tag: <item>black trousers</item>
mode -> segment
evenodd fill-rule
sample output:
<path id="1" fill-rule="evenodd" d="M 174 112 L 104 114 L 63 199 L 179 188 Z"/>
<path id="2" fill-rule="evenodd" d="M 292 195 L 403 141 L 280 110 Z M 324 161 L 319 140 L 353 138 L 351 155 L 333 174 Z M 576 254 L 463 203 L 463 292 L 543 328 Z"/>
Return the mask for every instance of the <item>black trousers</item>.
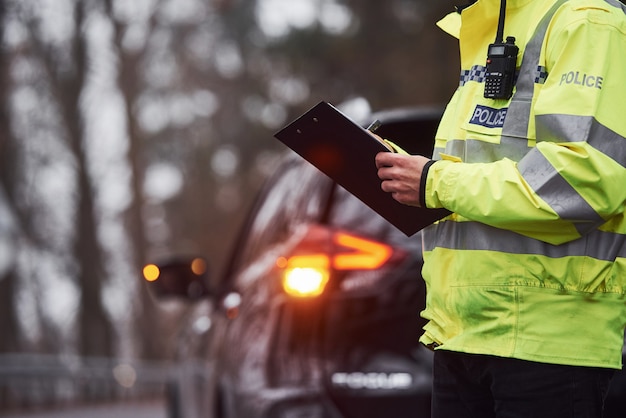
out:
<path id="1" fill-rule="evenodd" d="M 547 364 L 490 356 L 468 354 L 439 350 L 435 352 L 434 361 L 432 418 L 602 418 L 603 404 L 614 370 L 608 369 Z"/>

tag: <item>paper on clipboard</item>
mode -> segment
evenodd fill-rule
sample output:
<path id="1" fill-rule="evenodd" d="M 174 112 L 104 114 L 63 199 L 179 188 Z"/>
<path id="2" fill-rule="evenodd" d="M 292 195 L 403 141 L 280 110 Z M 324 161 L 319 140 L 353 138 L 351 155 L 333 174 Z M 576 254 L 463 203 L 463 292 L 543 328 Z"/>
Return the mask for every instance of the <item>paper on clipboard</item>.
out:
<path id="1" fill-rule="evenodd" d="M 375 155 L 382 151 L 389 151 L 388 146 L 382 143 L 363 128 L 327 102 L 321 102 L 275 134 L 275 137 L 327 175 L 408 236 L 412 235 L 423 228 L 451 213 L 444 209 L 427 209 L 404 205 L 394 200 L 389 193 L 382 191 L 375 163 Z"/>

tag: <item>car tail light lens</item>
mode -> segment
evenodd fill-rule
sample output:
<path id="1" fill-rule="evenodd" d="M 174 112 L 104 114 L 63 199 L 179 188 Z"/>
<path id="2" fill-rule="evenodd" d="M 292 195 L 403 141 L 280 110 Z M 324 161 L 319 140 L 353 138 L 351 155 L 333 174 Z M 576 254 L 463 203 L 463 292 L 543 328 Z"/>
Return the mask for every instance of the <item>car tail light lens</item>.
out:
<path id="1" fill-rule="evenodd" d="M 310 226 L 302 239 L 295 247 L 291 256 L 287 257 L 280 257 L 277 261 L 277 266 L 282 269 L 283 288 L 287 294 L 297 297 L 316 297 L 321 295 L 329 281 L 333 271 L 363 270 L 362 271 L 379 269 L 389 261 L 393 254 L 393 249 L 389 245 L 355 235 L 347 232 L 319 226 Z"/>
<path id="2" fill-rule="evenodd" d="M 385 244 L 343 233 L 337 233 L 335 236 L 335 242 L 345 249 L 345 252 L 334 255 L 334 267 L 338 270 L 374 270 L 380 268 L 388 261 L 392 254 L 392 248 Z"/>
<path id="3" fill-rule="evenodd" d="M 283 287 L 286 293 L 292 296 L 301 297 L 314 297 L 322 294 L 330 277 L 330 259 L 326 254 L 295 256 L 280 262 L 286 266 L 283 275 Z"/>

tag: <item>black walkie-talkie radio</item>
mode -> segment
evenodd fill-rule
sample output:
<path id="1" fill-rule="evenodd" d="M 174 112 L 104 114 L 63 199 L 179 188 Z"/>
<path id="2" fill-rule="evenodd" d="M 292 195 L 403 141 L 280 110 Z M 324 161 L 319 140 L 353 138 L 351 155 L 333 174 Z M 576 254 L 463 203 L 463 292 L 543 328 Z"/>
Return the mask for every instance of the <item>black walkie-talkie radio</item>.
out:
<path id="1" fill-rule="evenodd" d="M 507 37 L 506 43 L 498 43 L 490 44 L 488 51 L 486 70 L 484 97 L 494 99 L 509 99 L 512 95 L 515 80 L 516 66 L 519 49 L 515 44 L 515 37 Z"/>
<path id="2" fill-rule="evenodd" d="M 507 99 L 511 98 L 516 80 L 516 66 L 519 49 L 515 44 L 515 38 L 510 36 L 506 38 L 506 42 L 503 42 L 503 37 L 506 8 L 506 0 L 501 0 L 500 14 L 495 42 L 489 45 L 487 56 L 485 82 L 484 97 L 491 99 Z"/>

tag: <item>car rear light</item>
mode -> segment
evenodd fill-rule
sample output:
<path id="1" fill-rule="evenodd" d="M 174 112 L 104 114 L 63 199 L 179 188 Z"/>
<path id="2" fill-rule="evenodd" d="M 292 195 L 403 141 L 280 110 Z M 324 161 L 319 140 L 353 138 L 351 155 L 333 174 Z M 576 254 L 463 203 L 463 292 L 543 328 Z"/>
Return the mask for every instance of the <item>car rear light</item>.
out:
<path id="1" fill-rule="evenodd" d="M 380 268 L 388 261 L 392 254 L 392 248 L 385 244 L 343 233 L 337 233 L 335 236 L 335 242 L 347 251 L 343 253 L 335 254 L 334 259 L 334 267 L 338 270 L 374 270 Z"/>
<path id="2" fill-rule="evenodd" d="M 293 249 L 294 254 L 288 257 L 280 257 L 277 261 L 277 266 L 282 269 L 283 288 L 288 295 L 299 297 L 316 297 L 321 295 L 329 281 L 333 271 L 349 271 L 353 270 L 368 271 L 379 269 L 387 263 L 393 254 L 393 249 L 389 245 L 342 231 L 319 226 L 310 226 L 299 243 Z"/>
<path id="3" fill-rule="evenodd" d="M 285 260 L 280 260 L 279 263 L 285 265 L 286 267 L 283 273 L 283 287 L 286 293 L 292 296 L 301 297 L 315 297 L 322 294 L 330 277 L 330 259 L 327 255 L 321 254 L 306 256 L 295 256 Z"/>

